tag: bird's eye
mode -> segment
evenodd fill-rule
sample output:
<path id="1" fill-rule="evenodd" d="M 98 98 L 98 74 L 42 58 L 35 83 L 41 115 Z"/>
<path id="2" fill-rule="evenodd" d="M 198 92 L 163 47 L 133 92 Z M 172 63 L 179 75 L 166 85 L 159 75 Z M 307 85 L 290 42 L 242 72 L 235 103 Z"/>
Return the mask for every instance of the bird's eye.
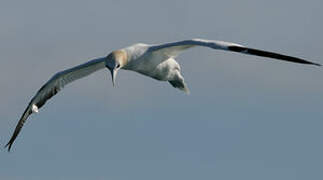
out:
<path id="1" fill-rule="evenodd" d="M 120 64 L 119 64 L 115 67 L 118 68 L 120 67 Z"/>

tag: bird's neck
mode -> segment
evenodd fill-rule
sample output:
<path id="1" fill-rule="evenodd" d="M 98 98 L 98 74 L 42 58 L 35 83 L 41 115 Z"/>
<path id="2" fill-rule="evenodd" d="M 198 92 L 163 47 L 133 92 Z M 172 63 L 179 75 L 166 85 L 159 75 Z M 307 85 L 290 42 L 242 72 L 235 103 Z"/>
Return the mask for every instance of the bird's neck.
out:
<path id="1" fill-rule="evenodd" d="M 117 60 L 118 58 L 119 64 L 120 62 L 121 67 L 126 66 L 128 63 L 129 57 L 126 51 L 122 49 L 121 50 L 117 50 L 113 52 L 113 56 L 114 55 Z"/>

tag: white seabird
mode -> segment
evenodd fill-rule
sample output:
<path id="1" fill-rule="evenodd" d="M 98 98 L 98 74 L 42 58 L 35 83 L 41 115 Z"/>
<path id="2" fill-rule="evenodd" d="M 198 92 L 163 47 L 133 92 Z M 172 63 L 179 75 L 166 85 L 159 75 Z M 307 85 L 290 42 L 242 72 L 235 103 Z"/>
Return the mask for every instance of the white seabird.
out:
<path id="1" fill-rule="evenodd" d="M 38 111 L 46 102 L 49 99 L 61 90 L 64 86 L 73 81 L 89 75 L 92 73 L 101 69 L 108 68 L 111 73 L 113 86 L 119 69 L 131 70 L 161 81 L 167 81 L 174 87 L 188 93 L 189 91 L 180 70 L 180 66 L 175 59 L 182 51 L 192 47 L 199 46 L 215 49 L 231 51 L 246 54 L 267 57 L 297 63 L 315 65 L 320 66 L 320 64 L 312 62 L 299 58 L 280 54 L 256 49 L 246 47 L 238 44 L 228 42 L 209 40 L 197 39 L 194 39 L 156 45 L 143 44 L 141 43 L 111 52 L 108 56 L 91 60 L 83 64 L 77 66 L 57 73 L 47 82 L 43 85 L 32 99 L 21 117 L 9 142 L 7 143 L 8 151 L 10 151 L 12 145 L 28 117 L 31 114 Z"/>

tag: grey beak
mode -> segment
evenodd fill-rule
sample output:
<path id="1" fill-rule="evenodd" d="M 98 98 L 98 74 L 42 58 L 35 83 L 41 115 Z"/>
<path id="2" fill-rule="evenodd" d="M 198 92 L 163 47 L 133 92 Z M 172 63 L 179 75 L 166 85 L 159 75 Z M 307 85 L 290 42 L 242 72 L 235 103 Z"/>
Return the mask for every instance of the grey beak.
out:
<path id="1" fill-rule="evenodd" d="M 117 73 L 116 69 L 112 69 L 110 70 L 111 74 L 113 87 L 115 87 L 115 80 Z"/>

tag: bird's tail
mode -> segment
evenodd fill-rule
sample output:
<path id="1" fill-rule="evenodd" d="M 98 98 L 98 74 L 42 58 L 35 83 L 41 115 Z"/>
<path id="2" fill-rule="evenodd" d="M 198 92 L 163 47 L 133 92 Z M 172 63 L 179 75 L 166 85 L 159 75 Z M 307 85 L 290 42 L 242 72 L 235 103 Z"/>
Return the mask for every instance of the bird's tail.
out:
<path id="1" fill-rule="evenodd" d="M 169 81 L 169 82 L 174 88 L 178 88 L 178 89 L 183 91 L 187 94 L 190 94 L 190 91 L 185 82 L 181 81 Z"/>

